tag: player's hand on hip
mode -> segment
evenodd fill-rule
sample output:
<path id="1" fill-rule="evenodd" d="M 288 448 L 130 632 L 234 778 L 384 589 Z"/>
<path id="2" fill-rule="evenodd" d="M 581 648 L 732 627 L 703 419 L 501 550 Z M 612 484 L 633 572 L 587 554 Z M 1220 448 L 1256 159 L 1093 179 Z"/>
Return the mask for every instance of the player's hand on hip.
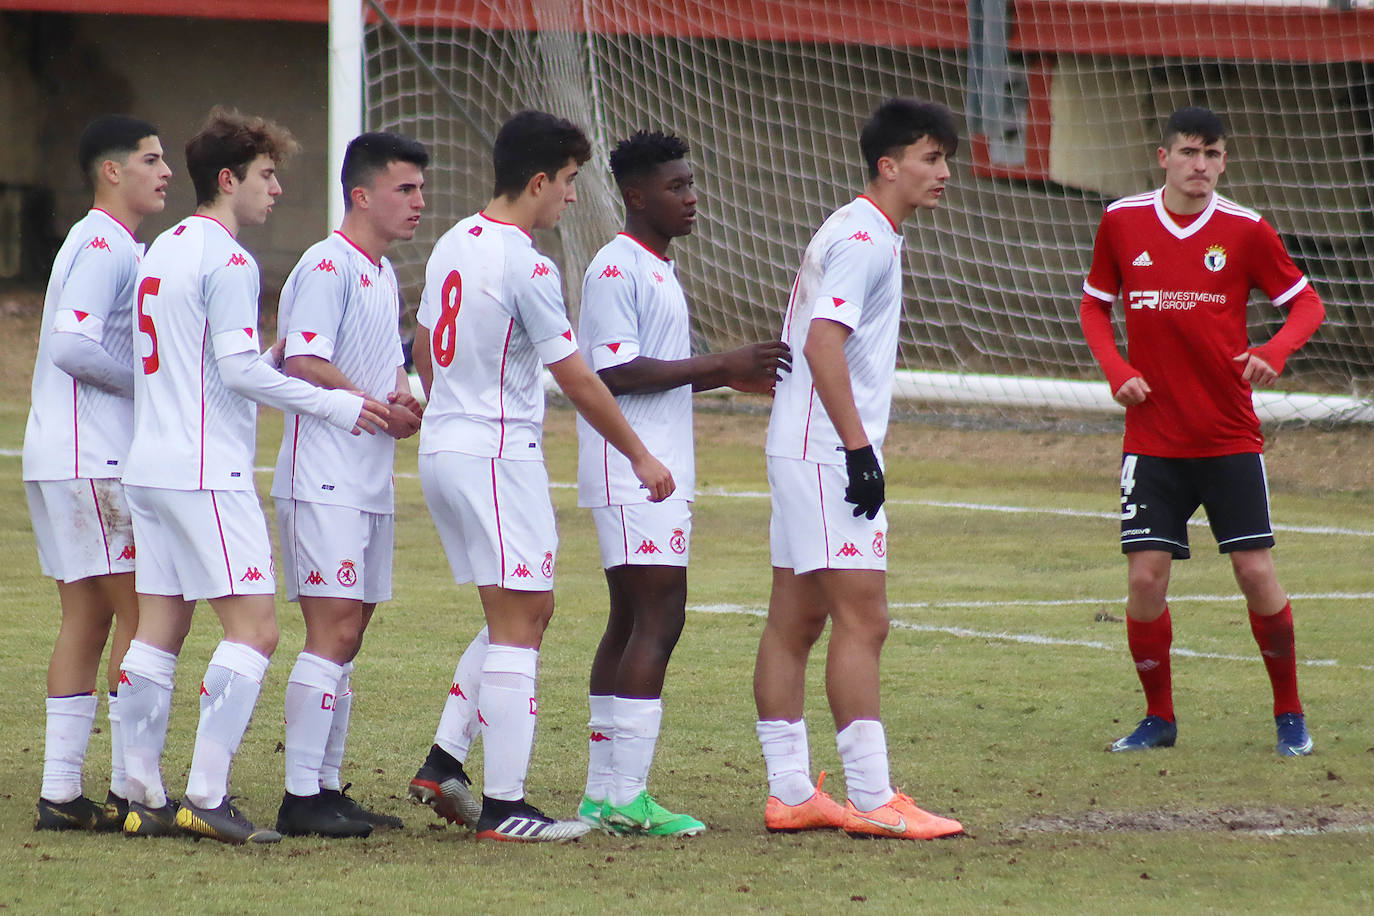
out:
<path id="1" fill-rule="evenodd" d="M 1113 396 L 1116 401 L 1123 406 L 1128 407 L 1143 403 L 1151 392 L 1151 388 L 1142 376 L 1137 375 L 1126 380 L 1117 390 Z"/>
<path id="2" fill-rule="evenodd" d="M 1233 358 L 1233 362 L 1242 363 L 1242 378 L 1247 381 L 1253 386 L 1265 386 L 1273 383 L 1280 375 L 1267 362 L 1252 351 L 1247 351 Z"/>
<path id="3" fill-rule="evenodd" d="M 649 491 L 650 502 L 661 502 L 674 492 L 676 485 L 669 469 L 653 456 L 647 453 L 641 458 L 631 462 L 632 469 L 644 488 Z"/>
<path id="4" fill-rule="evenodd" d="M 388 429 L 387 417 L 389 413 L 388 406 L 359 392 L 352 392 L 363 396 L 363 404 L 352 432 L 353 436 L 365 432 L 373 436 L 380 431 L 384 431 Z"/>
<path id="5" fill-rule="evenodd" d="M 870 520 L 874 519 L 885 500 L 885 479 L 874 450 L 871 444 L 855 449 L 846 449 L 845 454 L 848 483 L 845 492 L 845 501 L 854 505 L 853 517 L 864 515 Z"/>

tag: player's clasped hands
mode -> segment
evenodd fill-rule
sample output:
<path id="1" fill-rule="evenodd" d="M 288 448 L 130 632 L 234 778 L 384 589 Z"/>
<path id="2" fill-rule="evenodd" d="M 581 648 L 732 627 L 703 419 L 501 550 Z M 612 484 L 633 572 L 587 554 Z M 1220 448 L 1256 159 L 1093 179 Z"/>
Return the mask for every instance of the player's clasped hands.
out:
<path id="1" fill-rule="evenodd" d="M 424 406 L 411 393 L 397 390 L 387 394 L 387 400 L 389 405 L 387 433 L 394 438 L 403 439 L 415 434 L 419 431 L 424 410 Z"/>
<path id="2" fill-rule="evenodd" d="M 791 351 L 789 346 L 781 340 L 771 340 L 741 347 L 727 354 L 732 369 L 730 387 L 741 392 L 752 393 L 771 393 L 784 372 L 791 371 Z"/>
<path id="3" fill-rule="evenodd" d="M 363 399 L 363 404 L 355 425 L 351 431 L 354 436 L 359 435 L 363 432 L 373 435 L 380 431 L 388 430 L 387 418 L 389 414 L 388 406 L 358 391 L 351 392 L 360 395 Z"/>

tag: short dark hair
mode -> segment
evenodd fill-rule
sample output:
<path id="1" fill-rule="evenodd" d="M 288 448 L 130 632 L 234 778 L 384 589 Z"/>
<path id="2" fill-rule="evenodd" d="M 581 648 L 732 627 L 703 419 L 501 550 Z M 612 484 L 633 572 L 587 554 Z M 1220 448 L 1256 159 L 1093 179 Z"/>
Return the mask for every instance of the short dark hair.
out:
<path id="1" fill-rule="evenodd" d="M 101 163 L 117 155 L 121 158 L 126 158 L 137 150 L 143 138 L 158 136 L 158 129 L 149 122 L 122 114 L 109 114 L 98 117 L 85 126 L 79 138 L 77 148 L 77 161 L 82 174 L 90 185 L 94 186 L 94 173 Z"/>
<path id="2" fill-rule="evenodd" d="M 946 106 L 938 103 L 905 98 L 892 98 L 882 103 L 861 129 L 860 147 L 869 171 L 870 180 L 877 177 L 879 160 L 917 142 L 924 137 L 929 137 L 941 147 L 946 156 L 952 157 L 957 151 L 959 139 L 957 124 L 953 112 Z"/>
<path id="3" fill-rule="evenodd" d="M 1222 119 L 1210 109 L 1196 106 L 1190 106 L 1177 109 L 1167 121 L 1163 131 L 1161 144 L 1167 151 L 1178 136 L 1199 137 L 1206 146 L 1225 139 L 1227 135 Z"/>
<path id="4" fill-rule="evenodd" d="M 514 197 L 523 191 L 533 177 L 542 172 L 552 177 L 571 160 L 580 165 L 590 159 L 591 145 L 584 132 L 570 121 L 544 112 L 525 110 L 514 115 L 503 125 L 497 135 L 493 148 L 494 196 Z"/>
<path id="5" fill-rule="evenodd" d="M 404 162 L 412 164 L 422 169 L 428 167 L 430 156 L 421 142 L 405 136 L 389 132 L 367 132 L 349 142 L 344 155 L 340 176 L 344 195 L 345 209 L 352 207 L 351 194 L 352 189 L 370 183 L 378 173 L 385 171 L 392 162 Z"/>
<path id="6" fill-rule="evenodd" d="M 259 155 L 267 155 L 278 165 L 299 150 L 299 145 L 287 129 L 262 117 L 245 115 L 217 105 L 211 110 L 202 129 L 186 143 L 185 151 L 187 170 L 195 188 L 197 206 L 213 203 L 219 195 L 218 177 L 226 167 L 241 180 L 246 177 L 248 168 Z"/>
<path id="7" fill-rule="evenodd" d="M 620 141 L 610 155 L 609 163 L 612 174 L 617 184 L 622 190 L 629 184 L 651 173 L 662 164 L 683 159 L 689 152 L 688 144 L 679 137 L 659 131 L 639 130 L 626 139 Z"/>

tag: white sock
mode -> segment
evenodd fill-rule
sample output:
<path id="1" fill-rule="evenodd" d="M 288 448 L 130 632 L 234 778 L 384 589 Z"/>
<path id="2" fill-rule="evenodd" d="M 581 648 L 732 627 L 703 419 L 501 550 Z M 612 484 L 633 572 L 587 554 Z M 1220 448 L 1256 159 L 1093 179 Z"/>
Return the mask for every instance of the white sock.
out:
<path id="1" fill-rule="evenodd" d="M 816 790 L 809 774 L 809 748 L 805 721 L 789 722 L 785 720 L 759 720 L 756 724 L 756 733 L 760 741 L 768 775 L 770 794 L 789 806 L 800 804 L 810 798 Z"/>
<path id="2" fill-rule="evenodd" d="M 71 801 L 82 794 L 82 769 L 91 731 L 98 705 L 98 699 L 93 693 L 80 695 L 46 698 L 46 727 L 43 775 L 40 796 L 46 800 L 59 803 Z"/>
<path id="3" fill-rule="evenodd" d="M 134 639 L 121 664 L 119 711 L 121 716 L 127 798 L 153 808 L 166 806 L 167 800 L 160 770 L 160 762 L 167 733 L 177 656 Z"/>
<path id="4" fill-rule="evenodd" d="M 855 720 L 837 734 L 836 743 L 844 768 L 847 797 L 859 811 L 871 811 L 890 801 L 895 794 L 890 783 L 889 764 L 884 728 L 881 722 L 874 720 Z"/>
<path id="5" fill-rule="evenodd" d="M 338 684 L 337 694 L 334 704 L 334 712 L 320 770 L 320 787 L 326 789 L 341 790 L 341 767 L 344 756 L 354 694 L 351 688 L 351 675 L 354 669 L 354 663 L 350 661 L 343 666 L 343 673 Z"/>
<path id="6" fill-rule="evenodd" d="M 433 742 L 462 763 L 466 761 L 473 740 L 481 733 L 477 713 L 485 658 L 490 644 L 488 628 L 484 626 L 465 650 L 456 667 L 453 680 Z"/>
<path id="7" fill-rule="evenodd" d="M 299 796 L 312 796 L 318 794 L 321 786 L 321 769 L 335 711 L 343 667 L 325 658 L 302 651 L 298 656 L 287 683 L 285 695 L 285 787 L 287 792 Z"/>
<path id="8" fill-rule="evenodd" d="M 647 787 L 647 780 L 660 730 L 662 715 L 662 703 L 660 698 L 628 698 L 616 696 L 614 700 L 614 777 L 610 799 L 612 805 L 622 806 L 634 801 Z"/>
<path id="9" fill-rule="evenodd" d="M 518 800 L 524 797 L 524 783 L 531 755 L 537 715 L 535 695 L 538 649 L 494 644 L 486 650 L 480 690 L 484 758 L 483 795 L 500 800 Z"/>
<path id="10" fill-rule="evenodd" d="M 201 685 L 201 712 L 185 797 L 199 808 L 217 808 L 227 796 L 230 767 L 252 716 L 270 660 L 250 646 L 221 640 L 212 656 Z"/>
<path id="11" fill-rule="evenodd" d="M 108 719 L 111 741 L 111 770 L 110 791 L 122 798 L 127 798 L 127 791 L 121 728 L 121 716 L 117 693 L 108 693 L 107 697 L 108 709 Z"/>
<path id="12" fill-rule="evenodd" d="M 613 778 L 614 697 L 607 695 L 589 695 L 589 706 L 590 710 L 588 752 L 588 769 L 585 795 L 594 801 L 604 801 L 609 797 Z"/>

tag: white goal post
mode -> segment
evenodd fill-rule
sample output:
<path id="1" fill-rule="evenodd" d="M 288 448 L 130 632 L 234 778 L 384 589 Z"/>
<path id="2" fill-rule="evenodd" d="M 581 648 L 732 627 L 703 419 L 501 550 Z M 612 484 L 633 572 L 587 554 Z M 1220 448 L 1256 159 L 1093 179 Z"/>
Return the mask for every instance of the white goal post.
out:
<path id="1" fill-rule="evenodd" d="M 489 193 L 489 140 L 505 117 L 524 106 L 550 110 L 587 127 L 594 158 L 579 178 L 579 201 L 544 244 L 562 265 L 574 310 L 581 268 L 621 224 L 604 157 L 616 140 L 643 126 L 673 130 L 690 142 L 701 200 L 697 232 L 674 245 L 694 308 L 698 344 L 715 349 L 776 334 L 802 248 L 820 221 L 864 184 L 855 138 L 858 126 L 882 97 L 898 94 L 938 99 L 965 115 L 966 129 L 944 206 L 907 226 L 907 304 L 901 335 L 898 393 L 931 404 L 991 404 L 1007 414 L 1024 408 L 1108 410 L 1115 408 L 1078 328 L 1077 309 L 1098 218 L 1109 200 L 1159 184 L 1152 154 L 1163 119 L 1180 104 L 1209 104 L 1228 119 L 1232 155 L 1221 192 L 1267 215 L 1326 301 L 1329 318 L 1311 342 L 1289 361 L 1283 384 L 1311 393 L 1257 392 L 1256 404 L 1265 420 L 1374 421 L 1368 390 L 1374 374 L 1374 0 L 720 0 L 331 0 L 331 14 L 362 25 L 361 57 L 351 61 L 331 22 L 331 71 L 361 62 L 364 125 L 413 135 L 431 150 L 426 216 L 416 243 L 400 247 L 394 260 L 411 297 L 417 294 L 429 246 L 441 231 L 485 202 Z M 1251 308 L 1251 340 L 1267 340 L 1284 318 L 1266 299 Z M 340 118 L 331 146 L 357 133 Z"/>

